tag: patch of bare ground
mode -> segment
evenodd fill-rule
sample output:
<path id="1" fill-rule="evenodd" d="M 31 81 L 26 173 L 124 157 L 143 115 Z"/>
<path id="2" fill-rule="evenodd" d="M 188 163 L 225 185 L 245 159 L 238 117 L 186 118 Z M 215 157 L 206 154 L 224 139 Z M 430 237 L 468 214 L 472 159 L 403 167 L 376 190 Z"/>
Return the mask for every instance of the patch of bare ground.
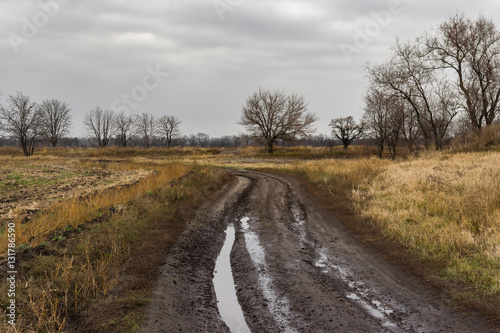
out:
<path id="1" fill-rule="evenodd" d="M 4 163 L 0 167 L 0 221 L 5 222 L 21 219 L 24 223 L 29 221 L 33 215 L 52 203 L 75 197 L 84 197 L 94 192 L 122 186 L 128 186 L 135 183 L 148 176 L 151 172 L 143 169 L 131 170 L 107 169 L 105 164 L 93 163 L 82 163 L 78 160 L 63 160 L 34 161 L 17 158 Z"/>

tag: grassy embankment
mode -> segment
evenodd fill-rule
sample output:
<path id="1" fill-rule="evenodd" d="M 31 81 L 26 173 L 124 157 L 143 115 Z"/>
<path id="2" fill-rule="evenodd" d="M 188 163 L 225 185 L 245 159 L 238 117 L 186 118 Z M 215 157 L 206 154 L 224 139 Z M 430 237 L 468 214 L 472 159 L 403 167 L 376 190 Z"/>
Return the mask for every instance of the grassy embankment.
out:
<path id="1" fill-rule="evenodd" d="M 77 327 L 86 331 L 107 332 L 132 332 L 138 330 L 162 261 L 171 245 L 185 228 L 189 215 L 211 193 L 222 186 L 230 178 L 227 173 L 205 167 L 165 161 L 163 163 L 122 161 L 118 163 L 112 163 L 87 160 L 83 163 L 89 168 L 148 169 L 153 171 L 149 177 L 127 186 L 97 190 L 92 193 L 53 203 L 38 213 L 26 223 L 20 220 L 16 221 L 16 256 L 18 275 L 16 295 L 17 323 L 15 327 L 2 322 L 0 328 L 1 332 L 57 332 L 70 331 Z M 6 280 L 2 279 L 0 287 L 0 307 L 3 317 L 9 301 Z M 0 245 L 2 253 L 6 252 L 7 240 L 4 225 L 0 231 Z M 36 156 L 30 159 L 20 158 L 25 165 L 37 160 Z M 52 163 L 58 163 L 57 158 L 52 158 Z"/>
<path id="2" fill-rule="evenodd" d="M 292 168 L 297 172 L 304 175 L 324 193 L 336 201 L 337 209 L 347 208 L 390 240 L 394 240 L 405 248 L 423 264 L 424 277 L 443 287 L 463 305 L 481 310 L 498 322 L 500 315 L 500 153 L 468 153 L 450 154 L 444 153 L 424 154 L 421 158 L 394 162 L 374 159 L 308 161 L 296 164 Z"/>

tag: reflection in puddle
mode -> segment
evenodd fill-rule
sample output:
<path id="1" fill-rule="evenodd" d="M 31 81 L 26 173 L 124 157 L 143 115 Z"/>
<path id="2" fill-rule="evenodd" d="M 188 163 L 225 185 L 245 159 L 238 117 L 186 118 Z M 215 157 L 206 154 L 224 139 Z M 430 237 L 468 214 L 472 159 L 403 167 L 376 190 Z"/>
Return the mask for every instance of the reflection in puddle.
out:
<path id="1" fill-rule="evenodd" d="M 258 236 L 255 232 L 251 231 L 250 232 L 249 217 L 244 217 L 240 220 L 242 229 L 244 233 L 246 248 L 258 272 L 258 281 L 263 293 L 264 298 L 268 301 L 268 307 L 271 314 L 277 323 L 283 328 L 283 332 L 290 333 L 298 332 L 290 325 L 288 318 L 291 311 L 286 297 L 278 295 L 277 291 L 274 289 L 272 277 L 267 272 L 267 266 L 265 260 L 265 253 L 264 249 L 260 243 Z"/>
<path id="2" fill-rule="evenodd" d="M 230 262 L 230 253 L 235 240 L 235 228 L 231 223 L 226 230 L 226 239 L 222 249 L 216 262 L 215 271 L 215 275 L 213 281 L 215 291 L 218 302 L 218 307 L 220 315 L 230 329 L 232 333 L 251 333 L 247 325 L 240 305 L 237 298 Z"/>

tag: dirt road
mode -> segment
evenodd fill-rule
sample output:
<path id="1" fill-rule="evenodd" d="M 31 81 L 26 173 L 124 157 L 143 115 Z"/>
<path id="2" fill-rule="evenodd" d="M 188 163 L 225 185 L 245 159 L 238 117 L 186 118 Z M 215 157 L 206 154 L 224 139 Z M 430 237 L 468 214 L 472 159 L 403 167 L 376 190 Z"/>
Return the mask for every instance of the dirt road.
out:
<path id="1" fill-rule="evenodd" d="M 428 289 L 386 262 L 349 233 L 330 213 L 315 204 L 310 196 L 293 179 L 253 172 L 239 171 L 234 173 L 236 179 L 224 189 L 222 194 L 201 209 L 187 231 L 167 257 L 145 324 L 144 332 L 230 332 L 229 325 L 232 331 L 273 332 L 496 332 L 495 328 L 489 327 L 477 319 L 467 318 L 451 309 Z M 228 237 L 236 230 L 230 258 L 236 293 L 245 320 L 237 320 L 238 306 L 223 304 L 229 302 L 228 295 L 215 291 L 213 278 L 217 259 L 226 239 L 226 228 Z M 233 288 L 229 280 L 225 285 Z M 218 270 L 223 271 L 218 261 Z"/>

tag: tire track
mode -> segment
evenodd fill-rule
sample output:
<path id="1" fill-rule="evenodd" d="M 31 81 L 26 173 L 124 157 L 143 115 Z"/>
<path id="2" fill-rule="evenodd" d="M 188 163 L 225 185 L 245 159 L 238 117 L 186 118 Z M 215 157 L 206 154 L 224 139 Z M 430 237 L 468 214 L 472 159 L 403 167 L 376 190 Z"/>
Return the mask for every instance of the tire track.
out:
<path id="1" fill-rule="evenodd" d="M 144 332 L 201 332 L 230 332 L 218 313 L 217 302 L 225 302 L 217 297 L 212 284 L 215 262 L 224 242 L 224 231 L 230 223 L 235 226 L 236 234 L 230 257 L 232 272 L 236 286 L 236 293 L 250 331 L 255 332 L 446 332 L 496 332 L 478 319 L 464 317 L 437 298 L 431 291 L 380 258 L 353 236 L 329 213 L 314 203 L 311 197 L 291 178 L 246 171 L 235 171 L 236 180 L 224 189 L 219 196 L 205 205 L 168 257 L 146 323 Z"/>

